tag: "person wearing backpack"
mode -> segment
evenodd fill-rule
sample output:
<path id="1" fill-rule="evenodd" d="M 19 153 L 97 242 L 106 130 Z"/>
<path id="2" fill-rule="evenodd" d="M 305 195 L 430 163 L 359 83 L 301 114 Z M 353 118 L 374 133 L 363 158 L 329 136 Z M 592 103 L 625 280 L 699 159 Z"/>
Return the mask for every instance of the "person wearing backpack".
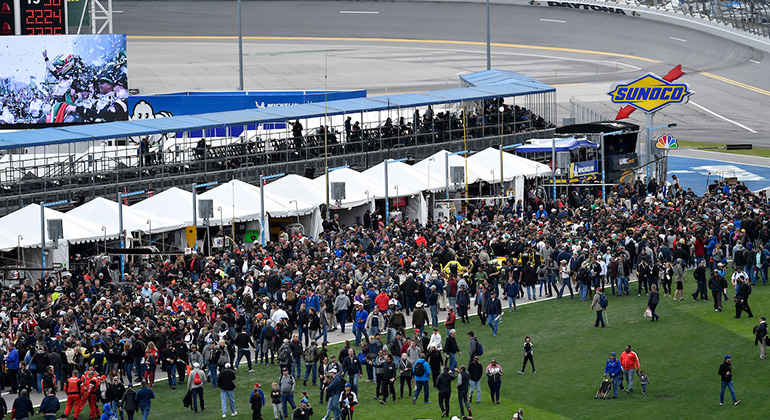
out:
<path id="1" fill-rule="evenodd" d="M 596 311 L 596 316 L 595 327 L 599 327 L 600 322 L 603 329 L 605 325 L 603 317 L 603 312 L 606 306 L 604 308 L 601 304 L 602 298 L 604 298 L 605 304 L 607 299 L 602 290 L 601 287 L 596 287 L 596 294 L 594 295 L 590 309 Z"/>
<path id="2" fill-rule="evenodd" d="M 312 382 L 313 386 L 317 386 L 317 366 L 318 356 L 320 352 L 318 349 L 317 344 L 315 340 L 311 340 L 310 344 L 304 349 L 303 353 L 303 357 L 305 364 L 306 369 L 303 384 L 305 386 L 307 386 L 307 381 L 309 376 L 312 370 Z"/>
<path id="3" fill-rule="evenodd" d="M 473 361 L 474 359 L 483 354 L 483 347 L 476 336 L 472 330 L 467 333 L 470 341 L 469 346 L 469 366 Z"/>
<path id="4" fill-rule="evenodd" d="M 205 407 L 203 391 L 204 385 L 206 382 L 206 373 L 200 368 L 200 364 L 198 362 L 194 362 L 188 377 L 187 389 L 192 393 L 193 409 L 194 413 L 198 413 L 197 400 L 200 399 L 201 405 L 201 411 L 205 411 Z"/>
<path id="5" fill-rule="evenodd" d="M 429 388 L 428 384 L 430 379 L 430 368 L 429 363 L 425 360 L 426 355 L 422 353 L 417 361 L 414 365 L 412 371 L 416 385 L 415 393 L 411 403 L 415 404 L 418 397 L 422 389 L 424 389 L 424 403 L 430 403 L 429 398 Z"/>

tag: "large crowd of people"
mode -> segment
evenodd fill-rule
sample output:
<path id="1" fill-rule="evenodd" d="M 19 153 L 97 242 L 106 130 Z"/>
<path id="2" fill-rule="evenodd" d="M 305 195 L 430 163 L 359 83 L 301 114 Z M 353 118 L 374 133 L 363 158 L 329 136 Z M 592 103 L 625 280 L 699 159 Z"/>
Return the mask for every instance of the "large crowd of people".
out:
<path id="1" fill-rule="evenodd" d="M 614 296 L 630 295 L 628 277 L 638 278 L 637 295 L 647 294 L 650 285 L 663 291 L 661 298 L 670 296 L 672 282 L 679 291 L 682 270 L 694 266 L 697 286 L 692 299 L 707 298 L 706 287 L 711 287 L 715 310 L 722 310 L 722 297 L 734 299 L 738 317 L 748 306 L 751 285 L 767 283 L 770 231 L 767 196 L 750 192 L 743 184 L 720 184 L 702 198 L 675 184 L 651 189 L 639 182 L 611 187 L 605 200 L 598 196 L 599 190 L 588 187 L 573 190 L 548 203 L 532 194 L 525 203 L 506 202 L 496 206 L 465 207 L 457 220 L 431 220 L 425 227 L 408 220 L 385 223 L 378 214 L 363 216 L 361 226 L 342 226 L 334 216 L 324 223 L 324 233 L 317 238 L 283 235 L 263 247 L 238 246 L 226 252 L 159 258 L 132 268 L 120 282 L 106 263 L 97 269 L 67 272 L 59 282 L 52 277 L 0 291 L 0 350 L 5 368 L 0 370 L 0 384 L 19 396 L 19 407 L 25 406 L 31 392 L 67 397 L 65 415 L 77 415 L 88 405 L 91 420 L 111 411 L 133 418 L 134 411 L 149 415 L 156 370 L 164 370 L 169 379 L 165 386 L 190 389 L 192 409 L 205 409 L 203 388 L 209 383 L 222 393 L 222 416 L 237 414 L 233 392 L 236 375 L 249 375 L 255 364 L 278 365 L 274 384 L 255 387 L 248 404 L 262 418 L 272 417 L 261 408 L 271 402 L 273 418 L 307 419 L 314 411 L 328 419 L 353 418 L 361 379 L 374 383 L 379 403 L 392 404 L 407 395 L 412 403 L 427 402 L 436 388 L 442 416 L 450 417 L 451 391 L 456 388 L 461 415 L 472 416 L 472 402 L 481 403 L 481 378 L 486 376 L 491 400 L 499 404 L 504 371 L 494 358 L 484 360 L 483 341 L 471 331 L 462 343 L 455 332 L 456 321 L 490 327 L 495 335 L 507 299 L 510 312 L 521 299 L 535 300 L 544 296 L 569 297 L 590 300 L 597 287 Z M 349 334 L 340 352 L 328 351 L 328 333 L 337 330 Z M 535 372 L 530 339 L 524 343 L 525 359 Z M 741 268 L 742 275 L 723 278 L 726 264 Z M 297 404 L 294 395 L 297 388 L 306 390 Z"/>

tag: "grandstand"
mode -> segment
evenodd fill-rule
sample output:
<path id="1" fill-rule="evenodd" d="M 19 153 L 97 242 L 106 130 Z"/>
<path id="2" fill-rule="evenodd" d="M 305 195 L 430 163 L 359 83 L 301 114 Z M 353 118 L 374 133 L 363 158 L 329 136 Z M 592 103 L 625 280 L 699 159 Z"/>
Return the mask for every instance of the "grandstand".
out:
<path id="1" fill-rule="evenodd" d="M 311 176 L 322 172 L 324 168 L 347 165 L 359 169 L 366 169 L 388 158 L 410 157 L 420 159 L 441 150 L 481 150 L 493 144 L 514 144 L 530 138 L 552 136 L 556 114 L 555 88 L 523 75 L 499 70 L 490 70 L 461 76 L 465 87 L 435 91 L 349 99 L 289 106 L 140 120 L 0 133 L 0 147 L 5 153 L 0 160 L 0 216 L 29 204 L 47 201 L 66 201 L 71 207 L 96 197 L 110 196 L 123 191 L 161 191 L 174 186 L 189 189 L 192 184 L 238 179 L 255 184 L 260 174 L 295 173 Z M 297 122 L 306 128 L 297 133 L 287 123 L 286 128 L 274 129 L 275 123 Z M 190 136 L 190 132 L 201 132 L 204 137 Z M 147 141 L 147 149 L 138 147 L 141 141 Z M 223 128 L 226 135 L 215 137 Z"/>

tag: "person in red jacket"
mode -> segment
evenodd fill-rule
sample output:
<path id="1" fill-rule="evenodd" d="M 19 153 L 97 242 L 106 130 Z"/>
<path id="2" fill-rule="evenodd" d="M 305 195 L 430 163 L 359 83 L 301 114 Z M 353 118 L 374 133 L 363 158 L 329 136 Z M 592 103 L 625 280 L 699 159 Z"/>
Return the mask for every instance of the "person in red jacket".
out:
<path id="1" fill-rule="evenodd" d="M 635 371 L 641 368 L 637 354 L 631 350 L 631 346 L 627 345 L 624 352 L 621 353 L 620 357 L 620 361 L 623 375 L 623 379 L 627 381 L 628 385 L 627 393 L 633 393 L 633 382 Z M 622 388 L 622 382 L 621 384 L 621 390 Z"/>
<path id="2" fill-rule="evenodd" d="M 82 409 L 84 404 L 81 404 L 81 397 L 80 399 L 82 385 L 82 381 L 78 376 L 79 372 L 77 370 L 73 370 L 71 377 L 67 379 L 65 386 L 65 390 L 67 398 L 64 414 L 67 416 L 74 411 L 74 418 L 77 419 Z"/>
<path id="3" fill-rule="evenodd" d="M 383 312 L 387 311 L 390 298 L 386 293 L 385 289 L 381 289 L 380 292 L 375 299 L 374 303 L 377 305 L 380 311 Z"/>

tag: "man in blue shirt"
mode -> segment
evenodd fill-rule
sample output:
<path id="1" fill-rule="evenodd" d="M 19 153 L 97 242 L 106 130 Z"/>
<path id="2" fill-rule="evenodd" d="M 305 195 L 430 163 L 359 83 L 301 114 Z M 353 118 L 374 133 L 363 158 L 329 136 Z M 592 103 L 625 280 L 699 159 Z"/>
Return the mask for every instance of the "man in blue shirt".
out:
<path id="1" fill-rule="evenodd" d="M 147 382 L 143 380 L 141 383 L 141 388 L 136 394 L 135 398 L 137 405 L 139 409 L 142 413 L 142 419 L 147 420 L 149 416 L 151 405 L 151 400 L 155 398 L 155 395 L 152 389 L 148 387 Z"/>
<path id="2" fill-rule="evenodd" d="M 14 394 L 18 392 L 18 380 L 19 360 L 19 356 L 18 352 L 13 343 L 9 343 L 10 349 L 5 359 L 7 372 L 6 374 L 10 379 L 11 389 L 11 393 Z"/>
<path id="3" fill-rule="evenodd" d="M 369 338 L 366 329 L 366 322 L 368 318 L 369 313 L 365 310 L 361 302 L 356 302 L 356 306 L 357 310 L 355 316 L 354 322 L 355 330 L 355 343 L 356 347 L 360 346 L 361 340 L 362 333 L 368 341 Z"/>

